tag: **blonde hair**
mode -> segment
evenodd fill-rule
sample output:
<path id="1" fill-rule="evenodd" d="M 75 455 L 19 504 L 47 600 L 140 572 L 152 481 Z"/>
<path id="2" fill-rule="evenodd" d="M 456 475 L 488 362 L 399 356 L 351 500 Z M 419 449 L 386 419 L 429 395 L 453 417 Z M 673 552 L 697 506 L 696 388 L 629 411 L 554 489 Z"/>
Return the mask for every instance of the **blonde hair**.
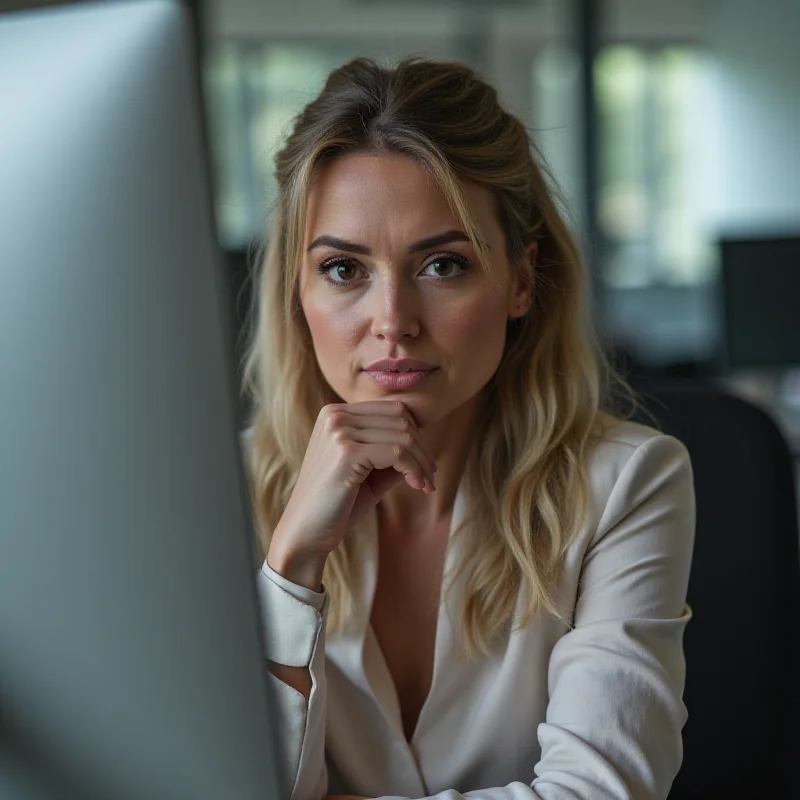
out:
<path id="1" fill-rule="evenodd" d="M 492 191 L 511 264 L 520 265 L 532 240 L 538 243 L 532 310 L 521 319 L 509 323 L 502 363 L 484 391 L 484 405 L 472 450 L 465 466 L 469 527 L 457 532 L 468 536 L 459 568 L 466 578 L 461 620 L 462 644 L 472 659 L 488 652 L 494 638 L 512 624 L 522 627 L 542 612 L 570 621 L 556 605 L 555 590 L 564 556 L 584 517 L 587 500 L 585 466 L 587 447 L 605 417 L 600 406 L 611 373 L 598 348 L 591 324 L 586 273 L 579 249 L 556 204 L 556 186 L 521 122 L 500 107 L 495 90 L 462 64 L 408 58 L 389 70 L 368 59 L 355 59 L 332 72 L 319 96 L 304 109 L 276 162 L 278 197 L 268 248 L 261 258 L 254 293 L 254 323 L 246 354 L 243 389 L 252 406 L 251 490 L 261 549 L 266 555 L 272 534 L 292 493 L 318 413 L 324 405 L 341 401 L 321 375 L 297 294 L 310 185 L 320 162 L 356 152 L 392 152 L 414 158 L 430 171 L 471 241 L 483 269 L 492 274 L 485 247 L 464 196 L 462 181 L 472 181 Z M 351 532 L 327 560 L 323 580 L 331 599 L 328 627 L 330 634 L 344 629 L 353 607 L 355 535 Z M 521 615 L 513 621 L 520 592 L 525 592 Z"/>

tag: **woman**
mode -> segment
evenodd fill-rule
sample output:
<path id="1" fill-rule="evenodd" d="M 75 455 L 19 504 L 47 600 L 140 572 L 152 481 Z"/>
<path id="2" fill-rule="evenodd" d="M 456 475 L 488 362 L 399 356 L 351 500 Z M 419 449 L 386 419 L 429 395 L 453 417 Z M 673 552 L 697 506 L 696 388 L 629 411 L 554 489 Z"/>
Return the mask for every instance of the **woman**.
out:
<path id="1" fill-rule="evenodd" d="M 252 491 L 264 559 L 258 577 L 285 775 L 293 800 L 318 800 L 330 792 L 379 797 L 493 800 L 665 797 L 681 762 L 684 668 L 681 636 L 691 613 L 685 602 L 694 530 L 692 475 L 686 451 L 676 440 L 607 413 L 608 384 L 589 324 L 586 279 L 579 253 L 521 123 L 499 107 L 495 92 L 464 65 L 407 60 L 390 70 L 360 58 L 332 72 L 322 93 L 301 114 L 276 164 L 279 195 L 273 232 L 257 283 L 257 319 L 245 368 L 254 410 L 247 438 Z"/>

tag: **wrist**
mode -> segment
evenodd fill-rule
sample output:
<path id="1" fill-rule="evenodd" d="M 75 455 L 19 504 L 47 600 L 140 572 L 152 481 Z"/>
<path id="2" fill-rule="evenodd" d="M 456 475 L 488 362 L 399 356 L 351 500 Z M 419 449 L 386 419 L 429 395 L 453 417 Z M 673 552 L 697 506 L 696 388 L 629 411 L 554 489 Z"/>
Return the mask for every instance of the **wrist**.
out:
<path id="1" fill-rule="evenodd" d="M 266 560 L 269 567 L 275 572 L 290 582 L 319 594 L 323 591 L 322 580 L 326 557 L 319 554 L 311 555 L 297 552 L 283 546 L 273 537 Z"/>

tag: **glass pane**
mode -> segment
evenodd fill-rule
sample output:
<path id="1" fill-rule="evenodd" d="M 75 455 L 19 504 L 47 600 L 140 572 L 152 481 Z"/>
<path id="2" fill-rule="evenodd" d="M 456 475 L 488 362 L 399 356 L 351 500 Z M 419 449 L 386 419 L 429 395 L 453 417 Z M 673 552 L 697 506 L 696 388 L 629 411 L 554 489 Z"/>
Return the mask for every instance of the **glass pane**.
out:
<path id="1" fill-rule="evenodd" d="M 532 63 L 532 81 L 534 120 L 533 129 L 535 140 L 563 195 L 566 203 L 565 211 L 576 233 L 581 234 L 584 228 L 581 214 L 583 207 L 581 196 L 583 191 L 580 92 L 580 59 L 574 49 L 562 44 L 553 43 L 543 46 Z"/>
<path id="2" fill-rule="evenodd" d="M 630 288 L 658 283 L 678 285 L 706 283 L 714 273 L 714 248 L 704 233 L 689 193 L 689 170 L 692 146 L 689 113 L 695 106 L 692 93 L 700 82 L 702 63 L 694 51 L 680 46 L 653 51 L 627 46 L 616 46 L 605 49 L 595 64 L 598 112 L 600 171 L 599 222 L 607 244 L 604 277 L 611 287 Z"/>
<path id="3" fill-rule="evenodd" d="M 290 133 L 293 119 L 320 91 L 328 74 L 339 62 L 337 54 L 318 47 L 280 43 L 266 45 L 250 60 L 247 76 L 255 102 L 249 122 L 249 144 L 257 177 L 258 192 L 259 226 L 265 225 L 277 196 L 277 188 L 274 178 L 274 160 Z"/>
<path id="4" fill-rule="evenodd" d="M 216 214 L 220 240 L 226 246 L 235 246 L 248 238 L 252 223 L 252 214 L 247 188 L 248 158 L 241 145 L 245 128 L 245 120 L 242 107 L 242 96 L 243 66 L 241 53 L 237 47 L 231 44 L 223 44 L 211 49 L 207 58 L 203 75 L 206 110 L 208 119 L 215 197 Z"/>
<path id="5" fill-rule="evenodd" d="M 338 53 L 315 46 L 287 43 L 248 44 L 222 43 L 211 48 L 205 65 L 204 76 L 215 175 L 216 205 L 220 242 L 229 249 L 244 248 L 264 231 L 276 194 L 273 172 L 275 156 L 289 134 L 293 118 L 320 90 L 329 71 L 341 60 Z"/>
<path id="6" fill-rule="evenodd" d="M 648 184 L 648 125 L 649 67 L 646 55 L 633 47 L 614 47 L 603 51 L 595 66 L 598 116 L 599 176 L 598 221 L 607 243 L 607 262 L 603 265 L 605 280 L 613 286 L 633 286 L 646 284 L 655 278 L 649 235 L 652 199 Z"/>
<path id="7" fill-rule="evenodd" d="M 658 150 L 655 155 L 658 165 L 658 185 L 659 204 L 656 225 L 656 249 L 664 282 L 676 284 L 702 283 L 713 277 L 715 262 L 715 250 L 712 243 L 704 233 L 691 200 L 689 177 L 691 133 L 702 122 L 689 114 L 690 108 L 697 108 L 690 101 L 691 94 L 697 84 L 701 65 L 694 53 L 685 49 L 674 48 L 661 51 L 654 60 L 657 87 L 659 131 Z"/>

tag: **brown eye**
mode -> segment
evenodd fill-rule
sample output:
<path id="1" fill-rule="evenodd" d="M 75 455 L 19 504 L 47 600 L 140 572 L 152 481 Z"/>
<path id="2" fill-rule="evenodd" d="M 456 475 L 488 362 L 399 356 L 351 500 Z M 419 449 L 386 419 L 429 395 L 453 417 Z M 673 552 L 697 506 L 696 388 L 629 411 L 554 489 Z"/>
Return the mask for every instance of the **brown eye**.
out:
<path id="1" fill-rule="evenodd" d="M 431 265 L 440 277 L 447 277 L 452 274 L 456 265 L 452 261 L 445 259 L 434 261 Z"/>
<path id="2" fill-rule="evenodd" d="M 357 275 L 357 265 L 344 261 L 335 261 L 319 264 L 318 271 L 330 282 L 339 285 L 350 283 Z"/>
<path id="3" fill-rule="evenodd" d="M 431 277 L 447 280 L 455 279 L 465 274 L 468 268 L 468 264 L 465 259 L 450 257 L 438 257 L 428 263 L 425 269 Z M 429 272 L 432 268 L 433 272 Z"/>
<path id="4" fill-rule="evenodd" d="M 339 279 L 346 280 L 351 279 L 354 275 L 354 269 L 352 265 L 346 264 L 338 264 L 333 267 L 333 271 Z"/>

